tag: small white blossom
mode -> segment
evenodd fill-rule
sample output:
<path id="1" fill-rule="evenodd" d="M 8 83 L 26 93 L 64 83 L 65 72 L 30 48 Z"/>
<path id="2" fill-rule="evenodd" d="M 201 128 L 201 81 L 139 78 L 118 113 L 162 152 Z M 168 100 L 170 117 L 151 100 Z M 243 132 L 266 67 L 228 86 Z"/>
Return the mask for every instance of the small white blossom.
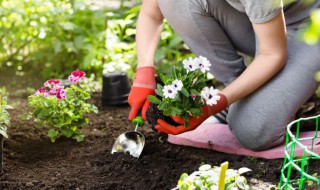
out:
<path id="1" fill-rule="evenodd" d="M 177 80 L 175 80 L 172 82 L 172 86 L 178 91 L 180 91 L 182 89 L 183 85 L 183 84 L 181 80 L 175 79 Z"/>
<path id="2" fill-rule="evenodd" d="M 219 91 L 219 90 L 212 88 L 214 87 L 207 88 L 209 87 L 205 87 L 201 92 L 201 97 L 205 100 L 207 105 L 212 106 L 212 105 L 216 105 L 218 100 L 220 100 L 220 96 L 218 95 Z"/>
<path id="3" fill-rule="evenodd" d="M 202 71 L 200 72 L 204 73 L 210 70 L 211 63 L 209 61 L 206 57 L 200 56 L 198 58 L 197 56 L 194 60 L 194 63 L 198 65 L 198 68 Z"/>
<path id="4" fill-rule="evenodd" d="M 190 58 L 183 60 L 183 65 L 186 70 L 191 71 L 196 71 L 194 70 L 198 69 L 198 65 L 199 64 L 195 63 L 194 59 L 190 57 Z"/>
<path id="5" fill-rule="evenodd" d="M 173 87 L 175 86 L 170 85 L 166 85 L 165 87 L 164 85 L 163 91 L 162 89 L 164 97 L 167 98 L 174 99 L 177 94 L 177 90 Z"/>

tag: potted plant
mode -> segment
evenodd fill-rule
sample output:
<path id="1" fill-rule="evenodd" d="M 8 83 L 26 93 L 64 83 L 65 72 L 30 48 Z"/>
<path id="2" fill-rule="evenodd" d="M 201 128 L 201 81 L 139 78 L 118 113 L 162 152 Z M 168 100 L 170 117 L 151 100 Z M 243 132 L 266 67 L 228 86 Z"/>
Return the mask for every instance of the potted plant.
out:
<path id="1" fill-rule="evenodd" d="M 34 94 L 28 97 L 29 106 L 33 109 L 32 115 L 34 116 L 36 122 L 44 126 L 49 127 L 48 135 L 53 143 L 57 138 L 61 134 L 69 138 L 75 139 L 79 142 L 84 140 L 84 135 L 80 128 L 89 122 L 89 119 L 85 115 L 92 112 L 97 113 L 98 111 L 97 107 L 87 102 L 91 97 L 93 90 L 85 76 L 85 72 L 78 70 L 72 72 L 68 79 L 72 83 L 67 87 L 62 86 L 60 80 L 52 79 L 45 82 L 43 87 L 39 88 Z"/>
<path id="2" fill-rule="evenodd" d="M 157 119 L 164 119 L 166 122 L 174 125 L 174 122 L 170 116 L 178 116 L 184 118 L 184 126 L 188 127 L 189 116 L 193 116 L 196 117 L 203 113 L 202 108 L 205 105 L 212 105 L 216 104 L 219 97 L 217 95 L 219 91 L 211 86 L 207 86 L 209 71 L 211 65 L 207 58 L 200 56 L 198 57 L 185 59 L 182 63 L 173 66 L 171 75 L 165 75 L 161 73 L 159 74 L 160 81 L 157 81 L 157 87 L 155 91 L 156 95 L 154 96 L 148 96 L 148 100 L 152 103 L 147 112 L 147 120 L 153 129 Z"/>
<path id="3" fill-rule="evenodd" d="M 8 138 L 7 131 L 7 127 L 9 127 L 11 123 L 10 124 L 10 119 L 9 114 L 7 110 L 9 109 L 13 109 L 13 107 L 7 104 L 7 99 L 6 97 L 2 97 L 1 93 L 0 95 L 0 144 L 0 173 L 4 172 L 3 171 L 3 144 L 4 138 Z"/>

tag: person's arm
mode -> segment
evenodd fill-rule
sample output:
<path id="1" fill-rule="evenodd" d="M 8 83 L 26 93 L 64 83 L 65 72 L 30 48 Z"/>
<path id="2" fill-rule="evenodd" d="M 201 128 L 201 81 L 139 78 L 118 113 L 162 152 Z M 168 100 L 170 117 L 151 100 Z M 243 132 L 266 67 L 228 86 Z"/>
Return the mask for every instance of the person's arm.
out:
<path id="1" fill-rule="evenodd" d="M 128 119 L 133 120 L 138 114 L 141 110 L 143 119 L 146 120 L 146 112 L 150 103 L 146 98 L 150 95 L 154 95 L 155 93 L 154 89 L 156 88 L 154 65 L 154 57 L 160 37 L 162 30 L 163 17 L 161 12 L 159 8 L 157 0 L 145 0 L 142 5 L 138 16 L 136 37 L 137 51 L 138 64 L 133 82 L 130 93 L 128 97 L 128 102 L 131 107 Z"/>
<path id="2" fill-rule="evenodd" d="M 252 24 L 259 43 L 259 53 L 245 71 L 234 81 L 224 89 L 220 92 L 227 97 L 229 105 L 238 100 L 248 95 L 256 90 L 264 84 L 283 68 L 286 62 L 286 34 L 285 23 L 284 18 L 282 10 L 276 17 L 266 23 Z"/>
<path id="3" fill-rule="evenodd" d="M 162 29 L 163 16 L 159 8 L 157 0 L 144 0 L 142 4 L 137 23 L 136 32 L 137 55 L 138 59 L 138 67 L 154 66 L 154 56 L 160 37 Z"/>

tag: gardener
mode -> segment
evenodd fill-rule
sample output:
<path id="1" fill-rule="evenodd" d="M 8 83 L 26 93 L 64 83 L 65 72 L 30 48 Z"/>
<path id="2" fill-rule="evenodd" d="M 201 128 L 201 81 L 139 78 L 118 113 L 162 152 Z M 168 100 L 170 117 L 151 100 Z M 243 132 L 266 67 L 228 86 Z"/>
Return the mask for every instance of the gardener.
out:
<path id="1" fill-rule="evenodd" d="M 137 24 L 137 34 L 136 39 L 137 45 L 138 65 L 133 85 L 128 100 L 132 108 L 128 118 L 132 120 L 141 109 L 145 120 L 145 112 L 149 105 L 147 96 L 154 93 L 156 85 L 154 77 L 154 56 L 161 32 L 163 19 L 165 17 L 173 28 L 183 39 L 194 53 L 208 58 L 212 64 L 211 71 L 216 79 L 224 83 L 226 87 L 219 93 L 220 99 L 216 105 L 203 107 L 204 114 L 198 118 L 191 117 L 188 129 L 182 125 L 178 127 L 171 126 L 162 120 L 158 120 L 157 130 L 162 133 L 177 134 L 194 129 L 210 116 L 228 108 L 227 122 L 231 131 L 245 148 L 257 151 L 270 148 L 283 142 L 287 123 L 294 119 L 295 114 L 298 110 L 316 90 L 317 84 L 314 77 L 316 72 L 320 70 L 320 43 L 313 45 L 308 45 L 297 38 L 305 28 L 309 20 L 309 15 L 312 10 L 320 7 L 320 0 L 315 0 L 311 3 L 307 0 L 289 0 L 283 2 L 280 0 L 145 0 L 142 5 Z M 253 56 L 254 59 L 247 68 L 242 57 L 238 52 Z"/>

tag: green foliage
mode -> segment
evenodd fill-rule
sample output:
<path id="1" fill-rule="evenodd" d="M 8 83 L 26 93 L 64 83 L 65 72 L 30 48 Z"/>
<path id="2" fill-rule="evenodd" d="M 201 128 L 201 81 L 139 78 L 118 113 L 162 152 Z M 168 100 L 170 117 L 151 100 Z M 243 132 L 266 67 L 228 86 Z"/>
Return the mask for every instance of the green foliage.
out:
<path id="1" fill-rule="evenodd" d="M 311 20 L 310 24 L 308 28 L 303 35 L 303 39 L 306 43 L 311 44 L 315 44 L 319 41 L 320 37 L 320 9 L 318 9 L 311 12 L 310 19 Z"/>
<path id="2" fill-rule="evenodd" d="M 102 64 L 106 55 L 105 40 L 106 17 L 105 10 L 91 10 L 90 5 L 82 0 L 63 0 L 59 1 L 47 0 L 2 0 L 0 8 L 0 67 L 8 66 L 16 68 L 19 71 L 26 71 L 27 69 L 39 71 L 43 76 L 60 78 L 64 76 L 72 70 L 79 68 L 88 71 L 102 71 Z"/>
<path id="3" fill-rule="evenodd" d="M 21 75 L 27 72 L 36 73 L 41 73 L 43 78 L 63 78 L 71 71 L 77 68 L 94 74 L 98 77 L 104 72 L 110 72 L 114 70 L 126 70 L 131 78 L 134 74 L 134 69 L 137 64 L 136 53 L 135 35 L 136 22 L 140 8 L 139 4 L 133 7 L 124 6 L 130 1 L 122 0 L 120 9 L 114 10 L 102 6 L 95 10 L 86 0 L 63 0 L 59 1 L 49 0 L 1 0 L 0 5 L 0 68 L 5 69 L 9 67 L 16 69 L 16 73 Z M 168 71 L 166 66 L 173 64 L 172 60 L 181 60 L 192 55 L 180 37 L 174 32 L 165 20 L 161 38 L 158 49 L 155 56 L 155 61 L 160 72 L 164 72 Z"/>
<path id="4" fill-rule="evenodd" d="M 7 99 L 6 97 L 2 97 L 0 93 L 0 96 L 0 128 L 0 134 L 5 137 L 8 138 L 7 131 L 7 127 L 9 127 L 11 123 L 10 124 L 10 119 L 9 114 L 7 110 L 9 109 L 13 109 L 13 107 L 7 104 Z"/>
<path id="5" fill-rule="evenodd" d="M 75 139 L 79 142 L 84 140 L 84 135 L 81 130 L 81 127 L 89 122 L 88 117 L 87 119 L 86 114 L 92 112 L 97 113 L 98 111 L 97 107 L 87 102 L 91 97 L 91 93 L 94 91 L 87 80 L 82 81 L 77 83 L 72 84 L 71 86 L 66 88 L 66 99 L 59 99 L 55 96 L 47 96 L 42 93 L 38 95 L 32 95 L 28 97 L 29 106 L 33 109 L 33 116 L 35 117 L 35 121 L 41 125 L 49 127 L 48 135 L 53 143 L 59 135 L 63 135 L 69 138 Z"/>

